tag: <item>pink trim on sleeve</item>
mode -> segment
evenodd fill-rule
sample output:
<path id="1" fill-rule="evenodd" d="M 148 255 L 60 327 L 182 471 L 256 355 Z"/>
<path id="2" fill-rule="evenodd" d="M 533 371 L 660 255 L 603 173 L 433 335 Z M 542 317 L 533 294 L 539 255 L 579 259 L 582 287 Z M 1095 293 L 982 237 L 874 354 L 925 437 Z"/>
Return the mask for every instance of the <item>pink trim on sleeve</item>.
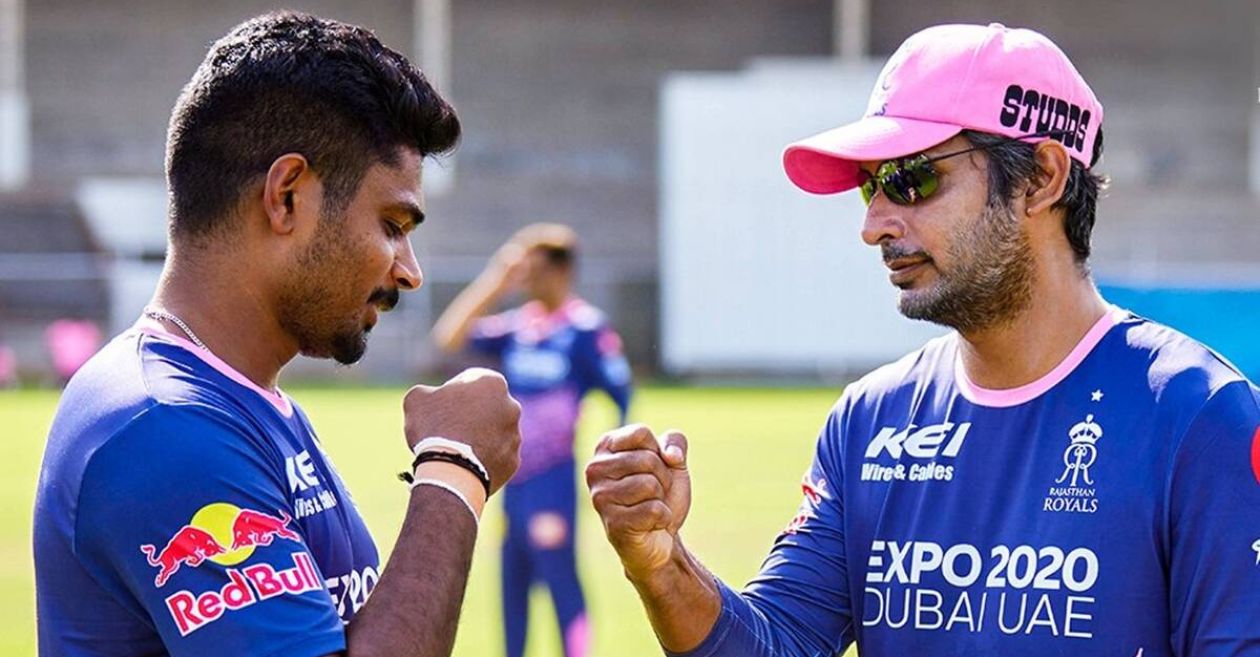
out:
<path id="1" fill-rule="evenodd" d="M 237 383 L 253 391 L 271 404 L 286 418 L 293 417 L 293 408 L 291 400 L 282 390 L 269 391 L 259 386 L 247 377 L 223 361 L 208 350 L 199 347 L 190 341 L 167 330 L 161 323 L 143 316 L 134 326 L 143 334 L 176 344 L 188 351 L 213 368 Z"/>
<path id="2" fill-rule="evenodd" d="M 1032 400 L 1046 392 L 1067 377 L 1089 354 L 1105 335 L 1127 315 L 1127 311 L 1112 305 L 1109 310 L 1097 321 L 1064 359 L 1049 372 L 1033 382 L 1010 389 L 994 389 L 984 388 L 972 382 L 965 370 L 960 351 L 955 351 L 954 368 L 956 383 L 961 393 L 968 401 L 982 406 L 1003 408 L 1015 406 Z"/>

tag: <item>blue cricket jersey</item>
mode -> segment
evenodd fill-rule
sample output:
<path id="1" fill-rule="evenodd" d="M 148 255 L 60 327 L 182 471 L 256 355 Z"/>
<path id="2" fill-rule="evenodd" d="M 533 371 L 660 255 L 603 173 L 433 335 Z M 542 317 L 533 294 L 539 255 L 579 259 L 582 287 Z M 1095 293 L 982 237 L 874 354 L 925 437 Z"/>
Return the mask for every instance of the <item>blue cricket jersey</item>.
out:
<path id="1" fill-rule="evenodd" d="M 548 312 L 540 302 L 532 301 L 516 309 L 483 318 L 474 324 L 469 341 L 470 349 L 497 358 L 512 394 L 521 404 L 521 464 L 513 479 L 517 484 L 555 465 L 572 460 L 576 424 L 579 418 L 581 399 L 592 389 L 604 390 L 617 405 L 624 424 L 631 393 L 631 371 L 622 351 L 622 343 L 602 312 L 579 298 L 572 297 L 554 312 Z"/>
<path id="2" fill-rule="evenodd" d="M 48 440 L 35 503 L 34 543 L 39 650 L 44 657 L 151 655 L 196 656 L 207 655 L 313 657 L 345 649 L 344 625 L 362 605 L 379 579 L 379 557 L 368 530 L 301 410 L 283 392 L 263 390 L 209 352 L 166 332 L 159 323 L 144 320 L 112 341 L 80 370 L 64 391 Z"/>
<path id="3" fill-rule="evenodd" d="M 722 612 L 712 632 L 692 656 L 831 656 L 855 641 L 862 657 L 1237 657 L 1260 654 L 1260 415 L 1257 389 L 1220 357 L 1191 339 L 1157 324 L 1112 308 L 1058 367 L 1035 383 L 1007 391 L 986 390 L 969 381 L 960 361 L 958 335 L 945 336 L 848 387 L 826 421 L 803 485 L 805 496 L 797 515 L 776 541 L 758 576 L 739 594 L 722 584 Z"/>

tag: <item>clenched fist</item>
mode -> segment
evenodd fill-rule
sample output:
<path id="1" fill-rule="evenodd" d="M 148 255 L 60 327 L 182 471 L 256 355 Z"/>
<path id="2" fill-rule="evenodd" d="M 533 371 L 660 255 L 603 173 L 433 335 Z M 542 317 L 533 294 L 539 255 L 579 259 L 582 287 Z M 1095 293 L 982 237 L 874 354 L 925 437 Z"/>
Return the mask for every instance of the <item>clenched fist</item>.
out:
<path id="1" fill-rule="evenodd" d="M 691 485 L 686 463 L 687 441 L 682 432 L 670 431 L 659 438 L 645 425 L 630 425 L 605 434 L 598 443 L 594 457 L 586 469 L 586 478 L 594 506 L 602 520 L 609 540 L 619 555 L 628 576 L 634 579 L 648 576 L 666 564 L 679 544 L 677 534 L 687 515 L 691 501 Z"/>
<path id="2" fill-rule="evenodd" d="M 438 436 L 469 444 L 486 469 L 490 478 L 492 493 L 502 487 L 516 471 L 519 465 L 520 434 L 518 424 L 520 413 L 520 404 L 509 395 L 506 380 L 499 373 L 483 368 L 470 368 L 438 387 L 415 385 L 404 396 L 404 432 L 409 447 L 413 447 L 424 438 Z"/>

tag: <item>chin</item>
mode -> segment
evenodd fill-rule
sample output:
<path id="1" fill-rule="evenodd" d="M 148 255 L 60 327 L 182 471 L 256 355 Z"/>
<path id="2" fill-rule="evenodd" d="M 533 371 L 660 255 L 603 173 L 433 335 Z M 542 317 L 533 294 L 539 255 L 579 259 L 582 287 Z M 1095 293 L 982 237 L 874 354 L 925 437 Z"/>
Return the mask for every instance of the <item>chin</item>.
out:
<path id="1" fill-rule="evenodd" d="M 306 344 L 301 347 L 300 353 L 305 356 L 318 359 L 331 359 L 342 365 L 351 365 L 360 361 L 366 352 L 367 344 L 367 328 L 335 334 L 330 338 L 321 340 L 316 344 Z"/>
<path id="2" fill-rule="evenodd" d="M 917 290 L 906 288 L 902 288 L 898 298 L 898 311 L 904 316 L 910 319 L 926 321 L 941 324 L 940 311 L 941 300 L 938 295 L 934 295 L 932 289 L 921 289 Z"/>
<path id="3" fill-rule="evenodd" d="M 343 365 L 351 365 L 361 360 L 365 353 L 367 348 L 367 329 L 353 333 L 341 334 L 334 338 L 331 347 L 331 357 L 337 362 Z"/>

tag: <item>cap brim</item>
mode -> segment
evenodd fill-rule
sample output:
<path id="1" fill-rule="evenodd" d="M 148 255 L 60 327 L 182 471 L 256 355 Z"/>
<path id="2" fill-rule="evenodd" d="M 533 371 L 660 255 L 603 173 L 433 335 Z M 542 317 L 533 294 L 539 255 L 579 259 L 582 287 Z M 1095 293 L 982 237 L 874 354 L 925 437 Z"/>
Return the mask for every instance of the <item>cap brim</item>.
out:
<path id="1" fill-rule="evenodd" d="M 850 124 L 821 133 L 789 145 L 783 153 L 783 165 L 789 179 L 802 190 L 817 194 L 831 194 L 846 191 L 858 186 L 861 180 L 858 164 L 863 161 L 878 161 L 906 156 L 928 149 L 960 133 L 964 128 L 958 125 L 886 116 L 870 116 Z"/>

